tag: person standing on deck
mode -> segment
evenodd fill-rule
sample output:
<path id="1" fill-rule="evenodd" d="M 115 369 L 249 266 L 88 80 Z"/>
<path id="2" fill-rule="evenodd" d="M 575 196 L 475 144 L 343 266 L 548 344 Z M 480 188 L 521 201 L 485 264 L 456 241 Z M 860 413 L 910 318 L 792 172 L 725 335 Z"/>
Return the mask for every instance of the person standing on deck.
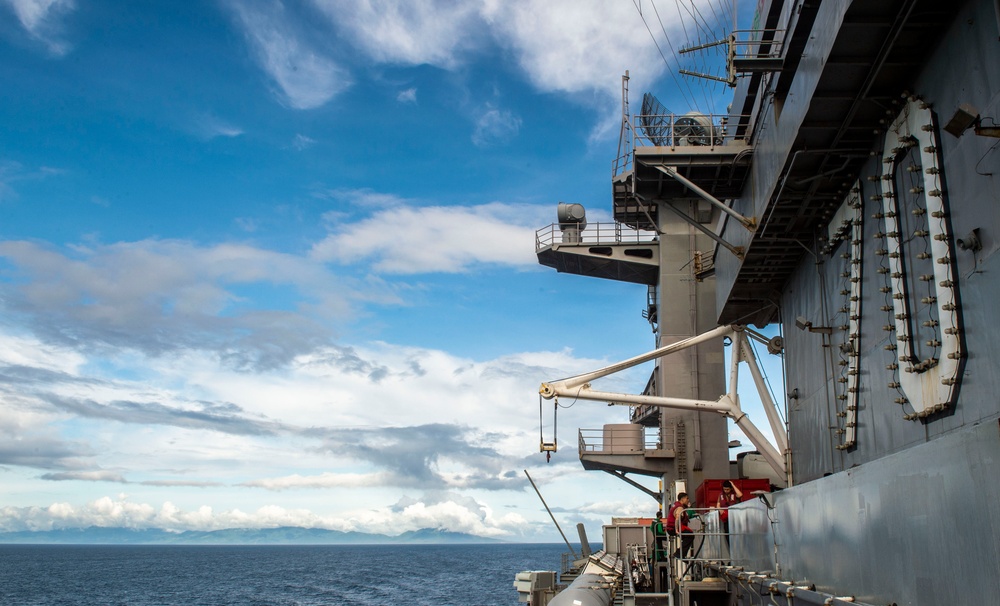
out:
<path id="1" fill-rule="evenodd" d="M 694 541 L 693 531 L 689 526 L 689 518 L 687 513 L 687 509 L 690 505 L 689 495 L 683 492 L 678 494 L 677 500 L 672 504 L 668 514 L 667 525 L 667 534 L 671 536 L 676 536 L 679 534 L 681 538 L 681 549 L 673 555 L 676 557 L 686 558 L 692 549 Z"/>
<path id="2" fill-rule="evenodd" d="M 655 517 L 650 526 L 654 541 L 653 562 L 666 561 L 666 534 L 662 520 L 662 511 L 657 511 Z"/>
<path id="3" fill-rule="evenodd" d="M 717 501 L 716 507 L 719 511 L 719 516 L 728 552 L 730 545 L 730 533 L 728 508 L 732 505 L 742 501 L 743 494 L 741 490 L 729 480 L 723 482 L 722 492 Z"/>

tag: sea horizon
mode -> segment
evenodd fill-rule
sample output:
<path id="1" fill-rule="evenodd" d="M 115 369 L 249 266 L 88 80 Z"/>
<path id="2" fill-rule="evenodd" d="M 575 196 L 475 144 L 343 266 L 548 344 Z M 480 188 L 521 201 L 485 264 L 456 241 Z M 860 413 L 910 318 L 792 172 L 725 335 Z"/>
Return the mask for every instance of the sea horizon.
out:
<path id="1" fill-rule="evenodd" d="M 513 606 L 518 603 L 513 584 L 516 573 L 526 570 L 558 570 L 566 544 L 493 544 L 321 545 L 0 545 L 0 556 L 6 565 L 0 569 L 0 603 L 37 606 L 59 603 L 85 606 L 246 605 L 316 606 L 332 604 L 358 606 L 412 605 Z"/>

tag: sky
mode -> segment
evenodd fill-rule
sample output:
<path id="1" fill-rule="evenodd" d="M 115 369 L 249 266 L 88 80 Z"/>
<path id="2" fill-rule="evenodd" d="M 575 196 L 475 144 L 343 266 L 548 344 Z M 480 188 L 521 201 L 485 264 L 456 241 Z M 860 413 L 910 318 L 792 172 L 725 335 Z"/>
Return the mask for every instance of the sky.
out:
<path id="1" fill-rule="evenodd" d="M 540 453 L 538 385 L 645 352 L 653 346 L 643 286 L 564 275 L 536 264 L 534 232 L 554 222 L 557 201 L 584 203 L 590 224 L 610 221 L 610 175 L 621 123 L 621 75 L 629 69 L 632 102 L 650 90 L 675 111 L 725 111 L 725 89 L 678 81 L 676 48 L 719 35 L 711 24 L 729 19 L 718 0 L 678 3 L 619 0 L 270 0 L 124 3 L 107 0 L 0 0 L 0 483 L 0 532 L 98 526 L 191 530 L 299 526 L 391 534 L 430 527 L 512 541 L 560 541 L 523 471 L 528 469 L 566 530 L 583 521 L 594 539 L 610 515 L 651 515 L 652 499 L 609 475 L 584 473 L 575 451 L 577 429 L 625 422 L 625 409 L 584 402 L 559 413 L 559 450 L 548 464 Z M 650 371 L 646 366 L 605 380 L 604 388 L 640 392 Z M 550 403 L 546 403 L 545 440 L 551 440 Z"/>

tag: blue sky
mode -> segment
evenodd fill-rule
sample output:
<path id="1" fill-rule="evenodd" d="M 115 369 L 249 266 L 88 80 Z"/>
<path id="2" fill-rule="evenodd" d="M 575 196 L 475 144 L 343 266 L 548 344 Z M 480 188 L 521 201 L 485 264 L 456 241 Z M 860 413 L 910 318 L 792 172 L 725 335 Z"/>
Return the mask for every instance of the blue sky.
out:
<path id="1" fill-rule="evenodd" d="M 529 469 L 567 524 L 585 521 L 594 534 L 609 514 L 650 514 L 648 498 L 607 475 L 584 473 L 571 446 L 546 465 L 537 450 L 537 384 L 641 353 L 652 346 L 643 287 L 558 274 L 535 263 L 533 233 L 553 220 L 560 200 L 585 204 L 591 223 L 610 218 L 610 167 L 618 145 L 621 74 L 630 69 L 633 104 L 649 89 L 678 113 L 689 110 L 694 89 L 678 90 L 636 8 L 640 8 L 672 62 L 664 31 L 678 48 L 686 38 L 705 39 L 720 3 L 698 2 L 700 21 L 678 5 L 597 1 L 506 2 L 277 0 L 119 3 L 97 0 L 0 0 L 0 395 L 1 531 L 101 525 L 194 529 L 296 525 L 390 533 L 431 526 L 512 540 L 553 540 L 557 537 L 520 470 Z M 560 443 L 575 445 L 576 428 L 623 421 L 623 410 L 583 403 L 560 415 Z M 622 390 L 641 390 L 647 369 L 615 379 Z M 695 96 L 724 112 L 718 87 Z"/>

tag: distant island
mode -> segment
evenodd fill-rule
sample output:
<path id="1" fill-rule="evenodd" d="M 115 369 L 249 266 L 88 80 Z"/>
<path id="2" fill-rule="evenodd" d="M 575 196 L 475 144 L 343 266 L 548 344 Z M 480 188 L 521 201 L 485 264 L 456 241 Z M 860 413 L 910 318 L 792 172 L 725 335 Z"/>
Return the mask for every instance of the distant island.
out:
<path id="1" fill-rule="evenodd" d="M 285 527 L 262 529 L 230 529 L 211 531 L 194 531 L 172 532 L 160 529 L 144 529 L 89 527 L 76 529 L 61 529 L 46 531 L 21 531 L 0 533 L 0 544 L 97 544 L 146 545 L 311 545 L 418 544 L 495 544 L 503 541 L 468 534 L 429 528 L 406 532 L 396 536 L 357 532 L 344 532 L 317 528 Z"/>

